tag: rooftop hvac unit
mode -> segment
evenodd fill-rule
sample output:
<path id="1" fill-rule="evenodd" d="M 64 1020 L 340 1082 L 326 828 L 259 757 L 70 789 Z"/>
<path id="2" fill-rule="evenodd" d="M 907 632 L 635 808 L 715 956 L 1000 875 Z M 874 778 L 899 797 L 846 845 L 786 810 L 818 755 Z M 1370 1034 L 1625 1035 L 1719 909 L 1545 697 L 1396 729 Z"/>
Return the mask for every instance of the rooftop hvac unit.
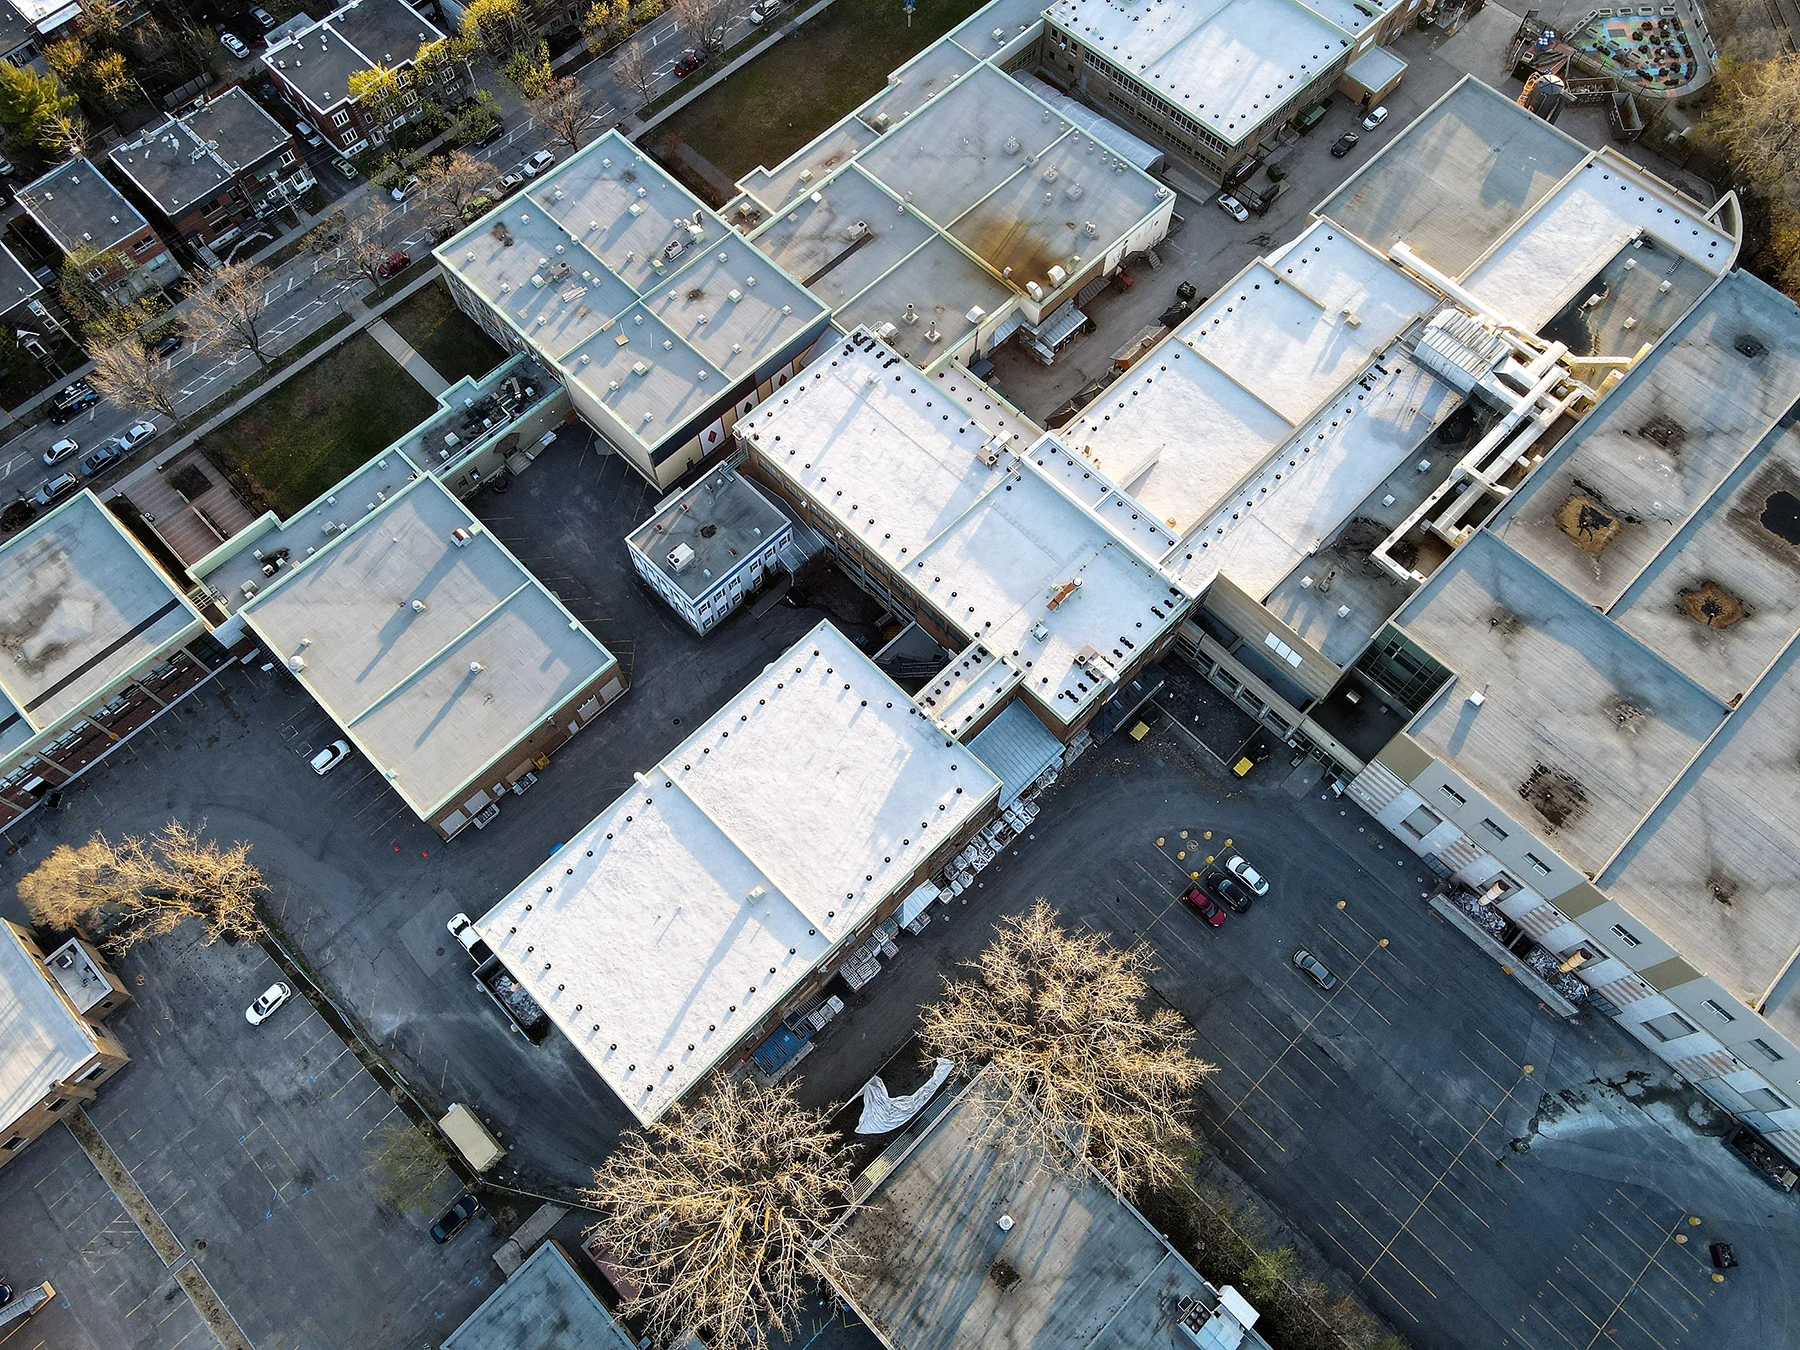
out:
<path id="1" fill-rule="evenodd" d="M 870 228 L 866 220 L 856 220 L 846 227 L 844 231 L 844 237 L 851 242 L 856 242 L 861 240 L 869 234 Z"/>
<path id="2" fill-rule="evenodd" d="M 876 331 L 878 337 L 885 341 L 891 341 L 898 332 L 898 326 L 893 322 L 889 321 L 881 324 Z"/>
<path id="3" fill-rule="evenodd" d="M 766 888 L 761 885 L 757 885 L 750 890 L 746 896 L 747 903 L 758 904 L 766 898 Z"/>
<path id="4" fill-rule="evenodd" d="M 1074 657 L 1074 664 L 1079 668 L 1086 669 L 1098 658 L 1098 650 L 1090 644 L 1083 647 Z"/>
<path id="5" fill-rule="evenodd" d="M 1466 701 L 1469 706 L 1477 708 L 1481 707 L 1485 702 L 1485 692 L 1477 690 L 1469 694 Z"/>
<path id="6" fill-rule="evenodd" d="M 696 556 L 695 550 L 689 545 L 685 543 L 680 543 L 666 555 L 671 569 L 677 573 L 681 573 L 692 564 Z"/>
<path id="7" fill-rule="evenodd" d="M 453 545 L 457 547 L 466 547 L 474 536 L 474 532 L 471 528 L 459 527 L 452 531 L 450 538 Z"/>
<path id="8" fill-rule="evenodd" d="M 1027 281 L 1025 287 L 1026 293 L 1034 302 L 1042 300 L 1044 293 L 1042 287 L 1035 281 Z"/>
<path id="9" fill-rule="evenodd" d="M 1033 639 L 1040 643 L 1047 641 L 1049 630 L 1046 624 L 1040 620 L 1033 625 L 1030 631 Z"/>
<path id="10" fill-rule="evenodd" d="M 73 966 L 73 953 L 64 953 L 58 956 L 56 963 L 59 968 L 64 969 L 71 969 Z"/>
<path id="11" fill-rule="evenodd" d="M 1067 280 L 1068 272 L 1059 265 L 1054 265 L 1049 269 L 1048 276 L 1053 287 L 1059 287 Z"/>
<path id="12" fill-rule="evenodd" d="M 967 323 L 978 325 L 986 316 L 986 311 L 978 305 L 971 308 L 965 316 Z"/>

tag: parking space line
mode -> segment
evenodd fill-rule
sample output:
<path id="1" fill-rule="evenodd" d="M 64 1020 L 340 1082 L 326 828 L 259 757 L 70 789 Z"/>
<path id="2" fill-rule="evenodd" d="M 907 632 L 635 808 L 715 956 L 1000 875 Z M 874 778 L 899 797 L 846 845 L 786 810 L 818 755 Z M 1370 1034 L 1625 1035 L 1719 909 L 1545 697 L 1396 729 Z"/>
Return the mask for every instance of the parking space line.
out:
<path id="1" fill-rule="evenodd" d="M 347 1113 L 345 1119 L 353 1115 L 370 1100 L 379 1095 L 382 1089 L 378 1083 L 366 1097 L 359 1102 L 356 1107 L 352 1108 L 351 1112 Z"/>
<path id="2" fill-rule="evenodd" d="M 1379 1156 L 1372 1155 L 1374 1161 L 1410 1196 L 1416 1200 L 1419 1198 L 1409 1185 L 1388 1167 Z M 1465 1210 L 1486 1228 L 1492 1228 L 1456 1191 L 1448 1192 L 1462 1204 Z M 1446 1229 L 1473 1254 L 1475 1248 L 1459 1232 L 1434 1212 Z"/>
<path id="3" fill-rule="evenodd" d="M 1419 1131 L 1427 1136 L 1452 1159 L 1446 1166 L 1446 1171 L 1454 1168 L 1460 1163 L 1469 1176 L 1475 1180 L 1498 1199 L 1498 1194 L 1482 1175 L 1464 1161 L 1458 1151 L 1452 1148 L 1412 1113 L 1408 1112 L 1407 1117 Z M 1420 1159 L 1421 1165 L 1425 1165 L 1423 1159 Z"/>
<path id="4" fill-rule="evenodd" d="M 1574 1341 L 1546 1315 L 1535 1301 L 1531 1307 L 1545 1323 L 1552 1330 L 1567 1344 L 1574 1350 L 1584 1350 Z M 1566 1301 L 1570 1302 L 1572 1307 L 1576 1306 L 1568 1299 L 1566 1294 L 1551 1281 L 1547 1277 L 1546 1282 Z M 1585 1314 L 1581 1314 L 1584 1318 L 1592 1324 L 1592 1318 L 1587 1318 Z M 1581 1313 L 1580 1308 L 1576 1307 L 1576 1312 Z"/>
<path id="5" fill-rule="evenodd" d="M 316 1015 L 316 1010 L 309 1010 L 307 1017 L 282 1037 L 284 1041 L 290 1038 L 308 1025 Z"/>
<path id="6" fill-rule="evenodd" d="M 1322 1075 L 1334 1087 L 1342 1086 L 1323 1066 L 1306 1054 L 1302 1052 L 1301 1059 Z M 1252 1008 L 1277 1034 L 1285 1035 L 1284 1030 L 1264 1013 L 1261 1008 L 1252 1004 Z"/>
<path id="7" fill-rule="evenodd" d="M 1418 1201 L 1413 1214 L 1401 1226 L 1393 1238 L 1377 1257 L 1364 1271 L 1364 1278 L 1383 1257 L 1388 1256 L 1394 1242 L 1409 1229 L 1413 1217 L 1428 1204 L 1431 1196 L 1441 1187 L 1445 1187 L 1445 1180 L 1454 1166 L 1478 1136 L 1478 1132 L 1470 1134 L 1470 1139 L 1458 1150 L 1451 1163 L 1441 1170 L 1434 1179 L 1424 1198 Z M 1517 1089 L 1518 1083 L 1513 1086 L 1488 1112 L 1487 1121 L 1492 1121 Z M 1521 1074 L 1521 1083 L 1527 1075 Z"/>
<path id="8" fill-rule="evenodd" d="M 1377 1278 L 1371 1278 L 1369 1282 L 1373 1284 L 1385 1294 L 1389 1300 L 1417 1324 L 1421 1319 L 1384 1282 Z M 1359 1259 L 1340 1238 L 1323 1224 L 1316 1225 L 1353 1263 Z"/>

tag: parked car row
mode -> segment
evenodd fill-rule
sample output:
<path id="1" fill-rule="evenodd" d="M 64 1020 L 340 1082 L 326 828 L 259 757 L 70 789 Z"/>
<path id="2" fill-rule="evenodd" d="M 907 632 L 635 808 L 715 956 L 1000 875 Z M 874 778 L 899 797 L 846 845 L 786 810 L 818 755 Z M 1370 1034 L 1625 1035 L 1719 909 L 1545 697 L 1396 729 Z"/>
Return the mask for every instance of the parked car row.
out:
<path id="1" fill-rule="evenodd" d="M 156 431 L 154 423 L 141 420 L 134 423 L 123 433 L 94 448 L 81 462 L 82 476 L 90 476 L 106 463 L 129 452 L 152 437 Z M 81 448 L 75 438 L 65 438 L 56 442 L 43 455 L 43 461 L 47 466 L 56 464 L 78 453 Z"/>

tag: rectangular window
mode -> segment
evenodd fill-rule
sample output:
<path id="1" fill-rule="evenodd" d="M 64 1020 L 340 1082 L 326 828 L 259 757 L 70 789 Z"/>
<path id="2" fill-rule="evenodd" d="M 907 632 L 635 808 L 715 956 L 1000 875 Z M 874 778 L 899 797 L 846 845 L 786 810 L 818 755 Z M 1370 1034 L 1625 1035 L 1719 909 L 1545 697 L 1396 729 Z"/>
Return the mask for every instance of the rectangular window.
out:
<path id="1" fill-rule="evenodd" d="M 0 1147 L 9 1152 L 14 1151 L 21 1147 L 25 1141 L 24 1136 L 15 1134 L 7 1139 Z"/>
<path id="2" fill-rule="evenodd" d="M 1660 1041 L 1667 1042 L 1695 1033 L 1696 1028 L 1678 1013 L 1669 1013 L 1646 1021 L 1643 1025 Z"/>
<path id="3" fill-rule="evenodd" d="M 1741 1093 L 1754 1109 L 1765 1112 L 1773 1112 L 1791 1109 L 1791 1104 L 1772 1090 L 1765 1088 L 1753 1088 Z"/>
<path id="4" fill-rule="evenodd" d="M 1642 940 L 1620 924 L 1613 924 L 1610 931 L 1631 947 L 1635 948 L 1642 945 Z"/>
<path id="5" fill-rule="evenodd" d="M 1459 805 L 1467 805 L 1466 798 L 1448 785 L 1440 785 L 1440 791 L 1454 801 Z"/>
<path id="6" fill-rule="evenodd" d="M 103 1076 L 107 1071 L 107 1066 L 103 1064 L 95 1067 L 82 1076 L 82 1081 L 87 1082 L 91 1082 Z"/>
<path id="7" fill-rule="evenodd" d="M 1526 860 L 1539 874 L 1547 876 L 1551 874 L 1551 867 L 1535 855 L 1528 852 L 1525 856 Z"/>
<path id="8" fill-rule="evenodd" d="M 157 241 L 154 237 L 150 237 L 141 240 L 134 245 L 134 251 L 140 254 L 142 254 L 154 247 Z"/>
<path id="9" fill-rule="evenodd" d="M 1509 836 L 1506 831 L 1490 819 L 1483 818 L 1482 824 L 1496 839 L 1504 840 Z"/>
<path id="10" fill-rule="evenodd" d="M 1757 1048 L 1771 1063 L 1779 1062 L 1785 1057 L 1762 1038 L 1752 1039 L 1751 1044 Z"/>
<path id="11" fill-rule="evenodd" d="M 1421 805 L 1401 823 L 1403 827 L 1416 837 L 1422 839 L 1429 835 L 1442 823 L 1440 818 L 1428 808 Z"/>
<path id="12" fill-rule="evenodd" d="M 341 110 L 333 114 L 333 125 L 340 127 L 348 125 L 350 121 L 350 113 L 346 110 Z"/>
<path id="13" fill-rule="evenodd" d="M 1734 1014 L 1715 999 L 1707 999 L 1704 1005 L 1727 1022 L 1732 1022 L 1736 1020 Z"/>
<path id="14" fill-rule="evenodd" d="M 59 1098 L 47 1104 L 47 1109 L 53 1113 L 60 1112 L 67 1104 L 67 1099 Z"/>

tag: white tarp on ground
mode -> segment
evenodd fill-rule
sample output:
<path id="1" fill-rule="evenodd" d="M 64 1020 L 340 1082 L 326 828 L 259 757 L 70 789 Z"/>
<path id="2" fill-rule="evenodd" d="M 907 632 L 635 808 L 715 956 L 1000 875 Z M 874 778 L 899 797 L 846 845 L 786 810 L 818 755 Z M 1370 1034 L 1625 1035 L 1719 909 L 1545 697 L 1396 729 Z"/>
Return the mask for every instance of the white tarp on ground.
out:
<path id="1" fill-rule="evenodd" d="M 855 1132 L 866 1135 L 885 1134 L 901 1127 L 922 1109 L 948 1077 L 953 1067 L 952 1060 L 936 1059 L 933 1075 L 915 1092 L 896 1099 L 889 1095 L 881 1078 L 877 1076 L 870 1079 L 862 1090 L 863 1110 Z"/>

